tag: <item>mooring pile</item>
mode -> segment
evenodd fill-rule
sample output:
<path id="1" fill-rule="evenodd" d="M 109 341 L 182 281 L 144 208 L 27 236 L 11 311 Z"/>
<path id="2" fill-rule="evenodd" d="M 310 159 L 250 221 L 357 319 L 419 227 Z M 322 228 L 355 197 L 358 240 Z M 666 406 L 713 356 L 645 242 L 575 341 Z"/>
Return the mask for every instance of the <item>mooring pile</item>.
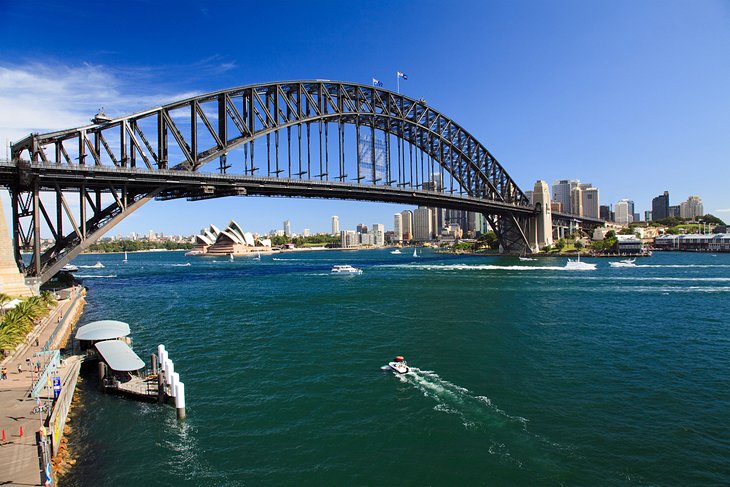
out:
<path id="1" fill-rule="evenodd" d="M 152 356 L 152 363 L 158 366 L 158 396 L 159 402 L 164 402 L 165 395 L 174 398 L 178 419 L 184 419 L 186 415 L 185 408 L 185 385 L 180 380 L 179 374 L 174 371 L 174 363 L 169 357 L 164 345 L 160 344 L 158 347 L 158 352 L 156 357 Z"/>

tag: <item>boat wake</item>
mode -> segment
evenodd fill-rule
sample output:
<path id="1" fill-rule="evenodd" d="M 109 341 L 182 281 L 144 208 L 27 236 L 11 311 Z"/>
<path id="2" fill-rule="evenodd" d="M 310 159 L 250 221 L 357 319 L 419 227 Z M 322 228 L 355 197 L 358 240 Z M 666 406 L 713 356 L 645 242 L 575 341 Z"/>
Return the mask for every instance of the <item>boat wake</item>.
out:
<path id="1" fill-rule="evenodd" d="M 171 267 L 188 267 L 192 265 L 190 264 L 192 263 L 188 262 L 183 264 L 180 263 L 170 264 Z"/>
<path id="2" fill-rule="evenodd" d="M 506 265 L 478 264 L 474 265 L 460 264 L 385 264 L 377 267 L 402 268 L 434 271 L 478 271 L 487 270 L 510 271 L 535 271 L 556 270 L 563 271 L 567 269 L 563 266 L 545 266 L 523 265 Z"/>
<path id="3" fill-rule="evenodd" d="M 115 274 L 110 274 L 108 275 L 76 275 L 76 277 L 81 278 L 115 278 L 118 276 Z"/>
<path id="4" fill-rule="evenodd" d="M 495 405 L 487 395 L 478 395 L 465 388 L 447 381 L 434 372 L 411 367 L 408 374 L 394 374 L 399 380 L 412 386 L 422 394 L 436 403 L 432 410 L 442 413 L 455 416 L 466 430 L 485 435 L 489 442 L 488 453 L 499 456 L 501 460 L 511 463 L 522 469 L 533 470 L 558 469 L 562 461 L 559 455 L 566 448 L 528 430 L 528 420 L 523 417 L 509 414 Z M 382 370 L 390 369 L 386 364 Z"/>

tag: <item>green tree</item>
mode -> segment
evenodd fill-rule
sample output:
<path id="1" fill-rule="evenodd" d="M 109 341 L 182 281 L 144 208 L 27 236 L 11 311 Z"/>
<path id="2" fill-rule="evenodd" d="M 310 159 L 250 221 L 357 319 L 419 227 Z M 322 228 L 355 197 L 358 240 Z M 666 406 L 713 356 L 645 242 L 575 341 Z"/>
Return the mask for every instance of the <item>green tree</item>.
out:
<path id="1" fill-rule="evenodd" d="M 711 214 L 707 214 L 699 218 L 703 221 L 712 225 L 718 225 L 725 226 L 725 225 L 724 221 L 717 217 Z"/>
<path id="2" fill-rule="evenodd" d="M 576 240 L 575 244 L 574 242 L 575 249 L 580 251 L 581 250 L 584 248 L 584 245 L 582 241 L 578 240 Z"/>
<path id="3" fill-rule="evenodd" d="M 565 239 L 564 238 L 560 238 L 555 244 L 555 248 L 559 251 L 561 251 L 565 248 L 567 244 Z"/>

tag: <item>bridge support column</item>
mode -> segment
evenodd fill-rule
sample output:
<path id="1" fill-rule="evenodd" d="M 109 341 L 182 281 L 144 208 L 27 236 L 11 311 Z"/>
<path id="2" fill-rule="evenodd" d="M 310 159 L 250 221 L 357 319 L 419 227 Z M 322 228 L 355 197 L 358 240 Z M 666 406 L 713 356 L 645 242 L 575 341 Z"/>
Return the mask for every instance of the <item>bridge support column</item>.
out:
<path id="1" fill-rule="evenodd" d="M 548 186 L 545 181 L 539 180 L 534 184 L 533 199 L 533 203 L 538 212 L 536 216 L 531 219 L 529 231 L 530 247 L 535 252 L 553 243 L 552 226 L 552 216 L 550 204 L 550 196 Z"/>
<path id="2" fill-rule="evenodd" d="M 34 294 L 27 285 L 26 287 L 24 276 L 19 272 L 14 255 L 14 250 L 7 226 L 3 206 L 0 202 L 0 292 L 12 296 L 30 296 Z"/>

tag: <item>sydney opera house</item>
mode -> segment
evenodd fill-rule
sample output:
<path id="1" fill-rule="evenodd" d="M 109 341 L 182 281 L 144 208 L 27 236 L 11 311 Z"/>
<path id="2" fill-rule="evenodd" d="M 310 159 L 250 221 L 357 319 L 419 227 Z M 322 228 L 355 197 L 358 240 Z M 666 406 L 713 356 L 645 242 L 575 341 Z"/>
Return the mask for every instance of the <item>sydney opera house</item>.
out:
<path id="1" fill-rule="evenodd" d="M 227 255 L 231 254 L 236 255 L 259 252 L 270 252 L 272 249 L 272 244 L 270 239 L 265 239 L 255 238 L 252 233 L 244 231 L 235 221 L 231 220 L 226 230 L 220 231 L 215 225 L 211 225 L 196 236 L 194 247 L 188 254 L 193 255 Z"/>

